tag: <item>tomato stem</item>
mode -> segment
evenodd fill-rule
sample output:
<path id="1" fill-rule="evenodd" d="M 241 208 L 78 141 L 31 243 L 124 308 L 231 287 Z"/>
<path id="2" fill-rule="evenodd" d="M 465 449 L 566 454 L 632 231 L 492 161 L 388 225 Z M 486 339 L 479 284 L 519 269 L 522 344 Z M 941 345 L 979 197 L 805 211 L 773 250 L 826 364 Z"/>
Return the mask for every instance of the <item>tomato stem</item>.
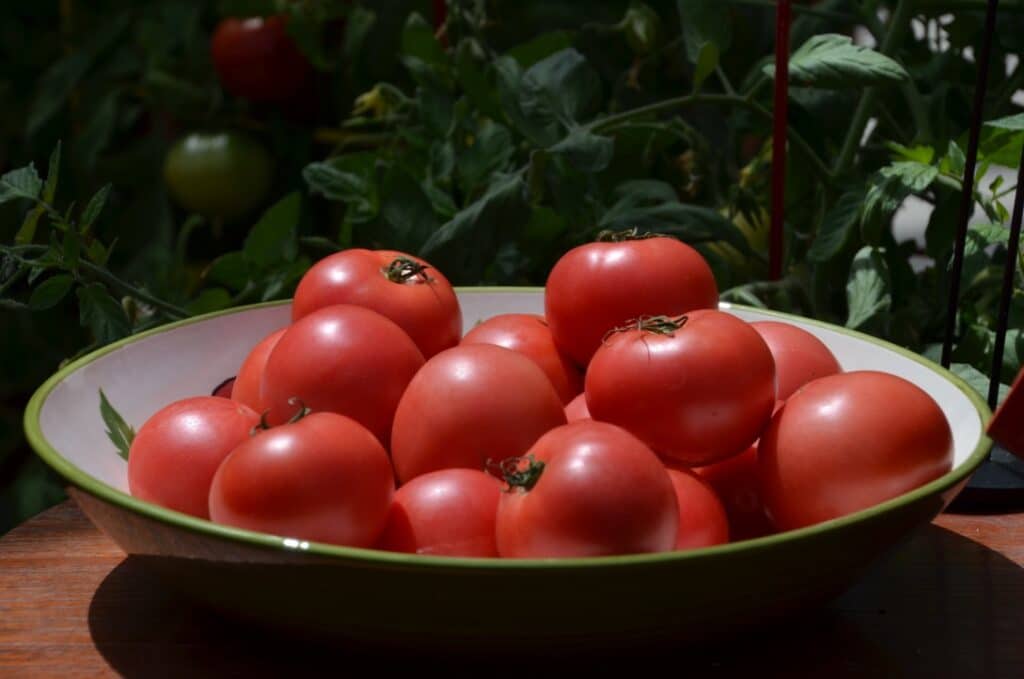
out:
<path id="1" fill-rule="evenodd" d="M 397 283 L 421 282 L 426 284 L 433 281 L 426 272 L 428 266 L 407 257 L 397 257 L 380 271 L 391 281 Z"/>
<path id="2" fill-rule="evenodd" d="M 611 335 L 632 330 L 668 336 L 673 336 L 674 332 L 682 328 L 687 320 L 686 314 L 672 317 L 663 315 L 653 316 L 643 315 L 624 324 L 608 331 L 602 339 L 602 343 Z"/>
<path id="3" fill-rule="evenodd" d="M 293 397 L 288 400 L 288 404 L 294 406 L 298 406 L 298 410 L 293 415 L 287 422 L 287 424 L 292 424 L 296 423 L 306 416 L 311 413 L 311 409 L 305 406 L 304 402 L 299 397 Z"/>
<path id="4" fill-rule="evenodd" d="M 492 460 L 487 461 L 487 471 L 500 478 L 509 484 L 508 492 L 515 488 L 520 488 L 524 491 L 530 491 L 539 480 L 545 466 L 545 462 L 535 459 L 534 455 L 530 454 L 525 456 L 507 458 L 499 462 Z"/>
<path id="5" fill-rule="evenodd" d="M 641 240 L 662 237 L 666 235 L 649 232 L 640 232 L 637 226 L 629 229 L 617 231 L 611 230 L 603 230 L 598 233 L 594 242 L 621 242 L 635 240 Z"/>
<path id="6" fill-rule="evenodd" d="M 250 430 L 249 435 L 254 436 L 263 431 L 269 430 L 271 427 L 267 418 L 268 418 L 270 410 L 268 409 L 261 413 L 259 422 Z"/>

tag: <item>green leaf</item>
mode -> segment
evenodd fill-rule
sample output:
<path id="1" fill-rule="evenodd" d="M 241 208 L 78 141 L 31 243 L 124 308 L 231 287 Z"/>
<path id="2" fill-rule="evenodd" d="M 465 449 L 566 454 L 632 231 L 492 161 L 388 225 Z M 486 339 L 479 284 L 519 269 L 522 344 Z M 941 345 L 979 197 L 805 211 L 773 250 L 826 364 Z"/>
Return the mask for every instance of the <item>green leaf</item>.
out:
<path id="1" fill-rule="evenodd" d="M 63 265 L 67 268 L 73 270 L 77 270 L 81 249 L 81 240 L 78 232 L 73 229 L 68 229 L 64 235 L 63 244 Z"/>
<path id="2" fill-rule="evenodd" d="M 86 233 L 95 222 L 101 213 L 105 205 L 111 190 L 112 184 L 106 184 L 95 193 L 87 204 L 82 213 L 80 229 L 82 233 Z"/>
<path id="3" fill-rule="evenodd" d="M 351 63 L 362 49 L 366 40 L 375 24 L 377 19 L 376 15 L 373 11 L 355 4 L 351 9 L 346 20 L 343 48 L 346 59 Z"/>
<path id="4" fill-rule="evenodd" d="M 879 183 L 872 184 L 868 190 L 861 215 L 861 233 L 864 241 L 871 244 L 877 244 L 881 242 L 882 233 L 888 224 L 891 217 L 910 193 L 910 189 L 904 184 L 902 178 L 898 176 L 887 176 Z"/>
<path id="5" fill-rule="evenodd" d="M 496 76 L 499 98 L 507 119 L 518 131 L 536 146 L 546 147 L 558 142 L 561 136 L 559 126 L 552 124 L 551 115 L 542 116 L 528 115 L 522 103 L 524 72 L 513 58 L 507 56 L 496 59 L 492 64 Z"/>
<path id="6" fill-rule="evenodd" d="M 934 180 L 938 177 L 939 171 L 937 167 L 916 161 L 900 161 L 884 167 L 880 170 L 882 177 L 897 177 L 911 192 L 919 192 L 929 187 Z"/>
<path id="7" fill-rule="evenodd" d="M 590 173 L 597 173 L 605 169 L 610 163 L 614 153 L 614 142 L 611 138 L 589 132 L 587 128 L 580 126 L 573 126 L 567 136 L 546 150 L 552 155 L 564 157 L 568 163 L 581 172 Z"/>
<path id="8" fill-rule="evenodd" d="M 811 37 L 792 54 L 789 63 L 789 74 L 792 85 L 832 89 L 855 88 L 876 85 L 891 84 L 909 80 L 909 75 L 898 62 L 867 47 L 854 44 L 849 36 L 834 34 L 824 34 Z M 763 67 L 763 72 L 774 78 L 774 65 L 768 64 Z"/>
<path id="9" fill-rule="evenodd" d="M 67 274 L 59 274 L 49 278 L 33 290 L 28 303 L 30 308 L 37 311 L 51 308 L 57 305 L 67 295 L 74 283 L 74 278 Z"/>
<path id="10" fill-rule="evenodd" d="M 0 177 L 0 204 L 16 199 L 27 199 L 36 200 L 42 190 L 43 184 L 33 164 L 10 171 Z"/>
<path id="11" fill-rule="evenodd" d="M 570 48 L 558 52 L 534 64 L 522 76 L 520 94 L 520 105 L 523 112 L 528 118 L 543 123 L 557 122 L 568 128 L 572 123 L 583 119 L 596 110 L 601 98 L 601 82 L 596 72 L 579 51 Z"/>
<path id="12" fill-rule="evenodd" d="M 115 447 L 118 453 L 124 460 L 128 460 L 130 448 L 136 433 L 115 408 L 111 404 L 101 388 L 99 392 L 100 400 L 100 413 L 106 428 L 106 434 Z"/>
<path id="13" fill-rule="evenodd" d="M 984 122 L 985 126 L 998 129 L 1014 131 L 1024 131 L 1024 112 L 993 120 Z"/>
<path id="14" fill-rule="evenodd" d="M 943 162 L 945 166 L 946 171 L 959 177 L 963 175 L 966 161 L 964 153 L 955 140 L 950 140 L 945 158 Z M 1001 174 L 998 178 L 1002 178 Z"/>
<path id="15" fill-rule="evenodd" d="M 96 342 L 100 345 L 104 345 L 131 334 L 131 324 L 121 304 L 110 295 L 101 283 L 92 283 L 78 287 L 76 292 L 79 302 L 81 324 L 90 329 Z"/>
<path id="16" fill-rule="evenodd" d="M 858 251 L 852 262 L 846 290 L 848 313 L 845 327 L 856 329 L 860 328 L 890 309 L 891 300 L 889 273 L 883 251 L 879 248 L 865 246 Z"/>
<path id="17" fill-rule="evenodd" d="M 529 68 L 538 62 L 562 50 L 572 47 L 574 43 L 574 35 L 569 32 L 560 30 L 542 34 L 525 43 L 519 45 L 508 50 L 505 55 L 517 61 L 521 68 L 525 69 Z"/>
<path id="18" fill-rule="evenodd" d="M 658 14 L 649 6 L 645 3 L 633 0 L 621 22 L 627 42 L 635 54 L 645 56 L 657 50 L 661 43 L 661 20 Z"/>
<path id="19" fill-rule="evenodd" d="M 51 153 L 48 164 L 46 181 L 42 190 L 42 200 L 52 205 L 56 196 L 59 179 L 62 149 L 62 144 L 59 140 Z"/>
<path id="20" fill-rule="evenodd" d="M 728 5 L 720 0 L 676 0 L 676 6 L 680 19 L 684 44 L 687 57 L 691 63 L 698 64 L 703 47 L 708 43 L 713 43 L 717 49 L 718 54 L 724 53 L 730 46 L 732 35 Z"/>
<path id="21" fill-rule="evenodd" d="M 355 223 L 365 223 L 375 218 L 379 210 L 379 199 L 374 174 L 376 155 L 368 153 L 359 153 L 335 157 L 327 161 L 311 163 L 304 168 L 303 177 L 309 186 L 311 193 L 322 195 L 328 199 L 344 202 L 348 208 L 346 218 Z"/>
<path id="22" fill-rule="evenodd" d="M 937 260 L 945 258 L 952 249 L 957 227 L 960 200 L 960 193 L 949 191 L 941 193 L 932 211 L 925 231 L 926 253 L 931 257 Z"/>
<path id="23" fill-rule="evenodd" d="M 885 144 L 887 148 L 894 152 L 895 156 L 905 160 L 915 161 L 926 164 L 930 164 L 934 158 L 935 154 L 934 147 L 919 145 L 912 147 L 907 147 L 901 144 L 889 141 Z"/>
<path id="24" fill-rule="evenodd" d="M 962 379 L 984 399 L 987 399 L 990 386 L 990 380 L 988 376 L 969 364 L 963 363 L 953 363 L 949 370 Z M 998 393 L 998 400 L 1001 401 L 1005 398 L 1009 391 L 1009 386 L 1001 384 Z"/>
<path id="25" fill-rule="evenodd" d="M 82 165 L 88 169 L 94 167 L 97 157 L 106 148 L 110 141 L 116 126 L 120 91 L 113 91 L 104 96 L 94 108 L 88 121 L 75 141 L 75 149 Z"/>
<path id="26" fill-rule="evenodd" d="M 430 235 L 437 229 L 438 223 L 430 200 L 423 192 L 418 182 L 404 169 L 397 167 L 391 170 L 383 181 L 382 200 L 380 216 L 383 223 L 373 236 L 384 247 L 405 252 L 417 252 Z"/>
<path id="27" fill-rule="evenodd" d="M 461 136 L 460 144 L 456 152 L 456 163 L 455 168 L 460 186 L 465 194 L 472 195 L 480 184 L 487 181 L 493 173 L 507 171 L 515 151 L 513 137 L 506 127 L 485 118 L 479 124 L 475 131 Z"/>
<path id="28" fill-rule="evenodd" d="M 693 92 L 699 91 L 703 83 L 715 70 L 719 62 L 719 50 L 715 42 L 706 42 L 701 46 L 696 63 L 693 78 Z"/>
<path id="29" fill-rule="evenodd" d="M 487 60 L 485 54 L 477 41 L 471 38 L 461 40 L 456 48 L 455 59 L 455 74 L 459 85 L 465 94 L 480 111 L 493 119 L 500 121 L 504 119 L 504 115 L 495 85 L 491 81 L 486 70 Z"/>
<path id="30" fill-rule="evenodd" d="M 297 229 L 299 221 L 301 205 L 301 195 L 297 192 L 290 193 L 268 209 L 249 233 L 244 243 L 243 252 L 249 262 L 260 268 L 268 268 L 280 262 L 294 260 L 297 253 Z"/>
<path id="31" fill-rule="evenodd" d="M 403 55 L 415 58 L 429 65 L 438 66 L 445 64 L 447 60 L 444 51 L 435 37 L 433 28 L 420 14 L 413 12 L 407 18 L 401 36 L 401 50 Z"/>
<path id="32" fill-rule="evenodd" d="M 498 224 L 505 224 L 523 217 L 522 222 L 526 222 L 525 215 L 526 205 L 524 197 L 526 186 L 519 173 L 497 177 L 492 183 L 485 194 L 458 213 L 449 221 L 431 235 L 420 251 L 421 256 L 428 257 L 456 239 L 472 235 L 492 236 Z M 469 253 L 478 258 L 482 253 Z M 490 244 L 493 238 L 483 239 Z"/>
<path id="33" fill-rule="evenodd" d="M 44 204 L 40 203 L 27 212 L 21 226 L 15 236 L 15 244 L 27 244 L 32 242 L 35 236 L 39 220 L 46 212 L 46 208 Z"/>
<path id="34" fill-rule="evenodd" d="M 251 278 L 249 261 L 242 252 L 229 252 L 213 260 L 203 275 L 205 280 L 214 284 L 224 286 L 237 292 L 243 290 L 249 282 Z"/>
<path id="35" fill-rule="evenodd" d="M 866 193 L 862 190 L 846 191 L 826 213 L 823 219 L 817 235 L 807 254 L 808 259 L 814 262 L 822 263 L 830 260 L 841 252 L 844 246 L 849 240 L 851 232 L 858 224 Z"/>
<path id="36" fill-rule="evenodd" d="M 229 292 L 223 288 L 216 287 L 214 288 L 208 288 L 202 291 L 197 298 L 193 300 L 187 305 L 187 309 L 191 314 L 196 315 L 212 312 L 227 308 L 231 306 L 232 298 Z"/>

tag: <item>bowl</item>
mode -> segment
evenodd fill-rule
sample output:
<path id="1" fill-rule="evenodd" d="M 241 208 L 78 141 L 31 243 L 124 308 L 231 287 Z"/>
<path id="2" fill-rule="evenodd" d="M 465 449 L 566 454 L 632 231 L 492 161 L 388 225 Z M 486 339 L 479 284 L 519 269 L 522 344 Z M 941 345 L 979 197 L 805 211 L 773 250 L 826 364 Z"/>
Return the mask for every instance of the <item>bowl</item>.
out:
<path id="1" fill-rule="evenodd" d="M 508 649 L 509 644 L 528 643 L 532 648 L 603 647 L 651 642 L 704 640 L 824 602 L 849 587 L 872 562 L 916 528 L 930 521 L 951 501 L 992 447 L 983 430 L 990 413 L 981 398 L 959 378 L 905 349 L 850 330 L 794 316 L 725 304 L 721 308 L 746 320 L 779 319 L 798 325 L 826 342 L 845 370 L 872 369 L 894 373 L 920 386 L 936 399 L 952 427 L 955 448 L 953 469 L 942 477 L 902 496 L 848 516 L 798 530 L 742 542 L 684 552 L 556 560 L 506 560 L 418 556 L 322 544 L 221 526 L 133 498 L 127 492 L 126 465 L 105 435 L 98 408 L 100 387 L 135 428 L 162 406 L 182 397 L 204 394 L 233 373 L 256 341 L 290 321 L 288 303 L 269 303 L 205 315 L 129 337 L 71 363 L 45 382 L 33 396 L 24 415 L 27 435 L 36 452 L 70 484 L 69 492 L 89 518 L 127 553 L 184 592 L 220 610 L 304 635 L 404 647 Z M 538 288 L 465 288 L 458 290 L 466 327 L 498 313 L 542 313 L 544 292 Z"/>

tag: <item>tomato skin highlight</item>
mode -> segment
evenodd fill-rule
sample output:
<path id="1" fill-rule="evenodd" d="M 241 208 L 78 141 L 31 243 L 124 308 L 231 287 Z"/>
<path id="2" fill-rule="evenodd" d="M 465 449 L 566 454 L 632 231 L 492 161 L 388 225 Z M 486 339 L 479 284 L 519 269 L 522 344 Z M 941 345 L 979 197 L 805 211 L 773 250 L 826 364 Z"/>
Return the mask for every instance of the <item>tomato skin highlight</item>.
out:
<path id="1" fill-rule="evenodd" d="M 693 472 L 699 476 L 713 488 L 724 506 L 728 519 L 731 539 L 735 541 L 751 539 L 771 534 L 774 530 L 765 513 L 758 484 L 757 461 L 757 446 L 752 446 L 740 454 L 706 466 L 693 468 Z"/>
<path id="2" fill-rule="evenodd" d="M 697 251 L 674 238 L 654 237 L 638 240 L 589 243 L 570 250 L 554 266 L 547 280 L 545 291 L 545 315 L 556 344 L 561 351 L 582 367 L 587 365 L 609 331 L 643 315 L 677 315 L 701 308 L 718 308 L 718 289 L 710 268 Z"/>
<path id="3" fill-rule="evenodd" d="M 263 374 L 269 355 L 287 328 L 281 328 L 264 338 L 252 349 L 239 368 L 231 393 L 231 398 L 237 402 L 245 404 L 257 412 L 261 413 L 266 410 L 260 398 L 260 391 Z"/>
<path id="4" fill-rule="evenodd" d="M 611 334 L 596 353 L 588 369 L 585 382 L 587 406 L 594 419 L 618 424 L 636 435 L 660 455 L 693 466 L 707 464 L 742 452 L 755 441 L 769 420 L 775 399 L 774 362 L 764 341 L 747 323 L 729 314 L 715 310 L 699 310 L 686 314 L 681 326 L 669 333 L 632 329 Z"/>
<path id="5" fill-rule="evenodd" d="M 689 470 L 667 467 L 666 470 L 674 488 L 678 504 L 679 524 L 675 546 L 675 550 L 685 550 L 728 543 L 730 538 L 729 524 L 725 508 L 714 490 L 698 476 Z"/>
<path id="6" fill-rule="evenodd" d="M 261 387 L 261 402 L 269 409 L 268 420 L 272 426 L 285 422 L 303 405 L 314 411 L 333 412 L 350 417 L 369 429 L 387 448 L 396 407 L 406 387 L 424 362 L 422 355 L 409 336 L 390 320 L 372 310 L 350 305 L 335 305 L 318 310 L 293 323 L 280 338 L 267 359 Z"/>
<path id="7" fill-rule="evenodd" d="M 218 467 L 234 448 L 249 438 L 250 432 L 259 422 L 259 415 L 248 407 L 222 397 L 204 396 L 179 400 L 163 408 L 146 420 L 132 442 L 129 454 L 127 475 L 130 493 L 136 497 L 171 509 L 202 518 L 209 518 L 207 502 L 211 482 Z"/>
<path id="8" fill-rule="evenodd" d="M 528 314 L 503 314 L 491 318 L 471 329 L 462 340 L 462 344 L 484 343 L 497 345 L 520 353 L 535 361 L 551 381 L 563 403 L 567 403 L 582 391 L 583 380 L 581 371 L 557 349 L 548 326 L 543 316 Z"/>
<path id="9" fill-rule="evenodd" d="M 485 469 L 489 459 L 495 462 L 524 454 L 542 434 L 566 422 L 561 401 L 547 377 L 531 359 L 507 349 L 487 344 L 469 344 L 447 350 L 430 359 L 410 382 L 397 407 L 391 438 L 391 453 L 399 481 L 404 483 L 422 474 L 440 469 L 455 468 Z"/>
<path id="10" fill-rule="evenodd" d="M 237 447 L 217 470 L 209 494 L 210 517 L 216 522 L 236 527 L 306 540 L 361 547 L 371 547 L 383 530 L 394 491 L 393 473 L 386 452 L 374 435 L 352 419 L 332 413 L 312 413 L 293 424 L 282 425 L 258 433 Z"/>
<path id="11" fill-rule="evenodd" d="M 565 413 L 568 422 L 572 422 L 587 419 L 592 419 L 587 406 L 585 393 L 580 393 L 565 406 Z"/>
<path id="12" fill-rule="evenodd" d="M 807 384 L 789 399 L 777 413 L 758 444 L 758 474 L 761 494 L 769 518 L 778 530 L 790 530 L 837 518 L 891 499 L 944 475 L 952 468 L 953 435 L 941 409 L 926 392 L 896 375 L 871 371 L 857 371 L 824 377 Z"/>
<path id="13" fill-rule="evenodd" d="M 803 385 L 818 378 L 841 372 L 841 368 L 836 358 L 824 343 L 812 334 L 792 324 L 774 321 L 759 321 L 749 324 L 759 333 L 771 352 L 775 363 L 777 384 L 776 391 L 778 400 L 786 400 Z"/>
<path id="14" fill-rule="evenodd" d="M 225 90 L 235 96 L 258 102 L 283 101 L 300 92 L 311 73 L 311 67 L 288 34 L 286 18 L 282 16 L 269 17 L 225 18 L 216 27 L 211 40 L 211 56 L 214 67 Z"/>
<path id="15" fill-rule="evenodd" d="M 452 286 L 442 274 L 423 260 L 398 251 L 384 250 L 349 249 L 321 259 L 302 278 L 297 288 L 292 306 L 293 322 L 319 309 L 336 304 L 350 304 L 364 307 L 380 313 L 397 324 L 411 337 L 426 359 L 458 344 L 462 333 L 462 314 Z M 384 270 L 398 258 L 403 258 L 426 267 L 421 276 L 413 276 L 402 282 L 392 281 Z"/>
<path id="16" fill-rule="evenodd" d="M 587 419 L 553 429 L 539 439 L 527 454 L 544 465 L 536 482 L 530 490 L 514 487 L 502 495 L 497 513 L 497 543 L 500 556 L 514 558 L 581 557 L 666 551 L 673 549 L 677 539 L 679 516 L 678 504 L 671 480 L 657 456 L 637 438 L 619 427 Z"/>
<path id="17" fill-rule="evenodd" d="M 502 483 L 490 475 L 471 469 L 444 469 L 418 476 L 402 486 L 396 491 L 385 528 L 376 548 L 392 551 L 440 556 L 497 557 L 495 525 L 498 504 L 502 492 Z"/>

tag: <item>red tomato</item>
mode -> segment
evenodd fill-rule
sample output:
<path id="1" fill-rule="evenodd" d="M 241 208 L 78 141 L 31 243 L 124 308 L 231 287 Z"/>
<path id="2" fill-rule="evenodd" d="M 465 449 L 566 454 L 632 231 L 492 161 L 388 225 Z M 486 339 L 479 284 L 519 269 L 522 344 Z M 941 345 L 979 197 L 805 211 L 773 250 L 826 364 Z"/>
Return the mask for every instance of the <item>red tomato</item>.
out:
<path id="1" fill-rule="evenodd" d="M 740 454 L 707 466 L 694 468 L 693 471 L 702 478 L 714 489 L 725 508 L 728 518 L 731 536 L 734 541 L 744 540 L 769 535 L 774 531 L 765 513 L 758 486 L 757 461 L 757 446 L 752 446 Z"/>
<path id="2" fill-rule="evenodd" d="M 738 318 L 717 310 L 699 310 L 674 319 L 659 317 L 645 319 L 634 328 L 611 334 L 595 355 L 586 374 L 586 400 L 593 418 L 623 426 L 661 454 L 692 466 L 710 463 L 743 452 L 759 435 L 771 416 L 775 390 L 773 361 L 766 344 L 750 326 Z"/>
<path id="3" fill-rule="evenodd" d="M 214 67 L 223 86 L 232 95 L 259 102 L 287 100 L 300 91 L 310 75 L 310 65 L 287 33 L 286 20 L 282 15 L 269 17 L 225 18 L 218 25 L 211 40 L 211 55 Z"/>
<path id="4" fill-rule="evenodd" d="M 406 387 L 425 361 L 413 341 L 396 324 L 374 311 L 352 305 L 336 305 L 313 312 L 291 325 L 277 342 L 267 359 L 261 389 L 261 402 L 269 411 L 268 421 L 272 424 L 286 422 L 302 404 L 314 411 L 328 411 L 348 416 L 365 426 L 387 447 L 395 410 Z"/>
<path id="5" fill-rule="evenodd" d="M 571 401 L 565 407 L 565 413 L 568 422 L 571 422 L 586 419 L 592 419 L 587 406 L 585 393 L 580 393 Z"/>
<path id="6" fill-rule="evenodd" d="M 759 442 L 758 471 L 761 494 L 769 517 L 779 530 L 790 530 L 843 516 L 888 500 L 942 476 L 951 469 L 953 445 L 950 427 L 938 405 L 927 393 L 906 380 L 885 372 L 859 371 L 824 377 L 808 384 L 791 397 L 776 414 Z"/>
<path id="7" fill-rule="evenodd" d="M 451 285 L 441 273 L 422 260 L 400 252 L 385 250 L 350 249 L 323 258 L 305 274 L 298 285 L 292 307 L 292 319 L 297 320 L 322 307 L 338 304 L 351 304 L 372 309 L 398 324 L 413 340 L 426 358 L 458 344 L 462 330 L 461 310 Z"/>
<path id="8" fill-rule="evenodd" d="M 777 400 L 785 400 L 804 384 L 820 377 L 840 373 L 841 369 L 837 360 L 824 343 L 812 334 L 792 324 L 773 321 L 758 321 L 751 324 L 768 346 L 775 362 L 777 387 L 776 385 Z"/>
<path id="9" fill-rule="evenodd" d="M 384 532 L 377 544 L 378 548 L 391 551 L 435 555 L 474 557 L 497 557 L 495 522 L 502 485 L 497 479 L 480 471 L 468 469 L 444 469 L 419 476 L 397 489 Z"/>
<path id="10" fill-rule="evenodd" d="M 217 397 L 230 398 L 236 378 L 234 377 L 230 377 L 219 384 L 213 389 L 211 395 Z"/>
<path id="11" fill-rule="evenodd" d="M 641 237 L 640 239 L 590 243 L 571 250 L 556 263 L 548 277 L 545 293 L 545 315 L 557 346 L 579 365 L 586 366 L 608 331 L 643 315 L 679 315 L 698 308 L 717 308 L 718 290 L 710 268 L 696 250 L 671 237 Z"/>
<path id="12" fill-rule="evenodd" d="M 149 418 L 139 430 L 130 447 L 128 463 L 128 484 L 132 496 L 178 511 L 202 518 L 209 518 L 207 499 L 214 474 L 221 463 L 234 448 L 249 438 L 251 432 L 259 423 L 259 415 L 248 407 L 225 398 L 205 396 L 184 399 L 168 405 Z"/>
<path id="13" fill-rule="evenodd" d="M 260 391 L 263 374 L 267 359 L 286 329 L 282 328 L 272 333 L 259 342 L 250 352 L 240 367 L 231 394 L 232 399 L 248 406 L 261 413 L 266 409 L 260 399 Z"/>
<path id="14" fill-rule="evenodd" d="M 430 359 L 411 381 L 398 406 L 394 421 L 391 451 L 398 478 L 403 483 L 419 475 L 444 468 L 468 468 L 482 470 L 490 459 L 497 463 L 507 458 L 523 455 L 543 433 L 566 422 L 561 401 L 547 377 L 535 363 L 521 354 L 488 344 L 471 344 L 450 349 Z"/>
<path id="15" fill-rule="evenodd" d="M 539 365 L 551 381 L 563 402 L 567 403 L 582 391 L 582 375 L 579 369 L 559 352 L 553 341 L 550 330 L 543 316 L 528 314 L 503 314 L 489 319 L 473 328 L 462 340 L 462 344 L 480 343 L 497 345 L 520 353 L 530 358 Z"/>
<path id="16" fill-rule="evenodd" d="M 725 508 L 713 489 L 691 471 L 677 468 L 665 468 L 672 483 L 678 503 L 679 524 L 675 546 L 676 551 L 711 546 L 729 542 L 729 524 Z"/>
<path id="17" fill-rule="evenodd" d="M 306 540 L 361 547 L 371 547 L 383 531 L 394 490 L 393 474 L 386 451 L 371 433 L 352 419 L 331 413 L 313 413 L 297 421 L 260 432 L 237 447 L 218 469 L 209 493 L 210 516 L 216 523 Z"/>
<path id="18" fill-rule="evenodd" d="M 667 551 L 675 547 L 678 532 L 679 509 L 672 483 L 662 463 L 650 449 L 629 432 L 610 424 L 588 420 L 561 426 L 547 433 L 536 442 L 524 459 L 508 461 L 521 464 L 514 470 L 505 470 L 511 489 L 502 495 L 497 514 L 497 543 L 500 556 L 520 558 L 582 557 Z"/>

